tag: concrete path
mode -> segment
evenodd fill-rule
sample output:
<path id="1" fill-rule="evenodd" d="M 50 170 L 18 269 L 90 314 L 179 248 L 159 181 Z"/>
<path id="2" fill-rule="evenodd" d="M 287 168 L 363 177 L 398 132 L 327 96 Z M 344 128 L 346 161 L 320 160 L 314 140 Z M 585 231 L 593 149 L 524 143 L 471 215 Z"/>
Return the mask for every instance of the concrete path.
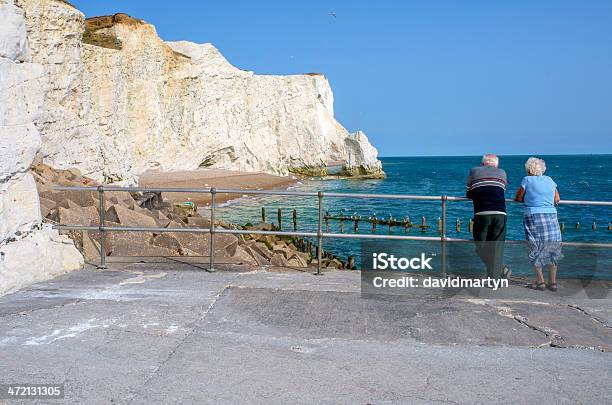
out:
<path id="1" fill-rule="evenodd" d="M 316 277 L 309 273 L 279 272 L 273 269 L 245 272 L 223 271 L 211 274 L 194 265 L 171 263 L 113 263 L 109 271 L 86 269 L 0 298 L 0 383 L 65 383 L 64 403 L 172 403 L 364 403 L 513 403 L 612 403 L 612 299 L 567 298 L 498 300 L 482 299 L 362 299 L 359 273 L 337 271 Z"/>

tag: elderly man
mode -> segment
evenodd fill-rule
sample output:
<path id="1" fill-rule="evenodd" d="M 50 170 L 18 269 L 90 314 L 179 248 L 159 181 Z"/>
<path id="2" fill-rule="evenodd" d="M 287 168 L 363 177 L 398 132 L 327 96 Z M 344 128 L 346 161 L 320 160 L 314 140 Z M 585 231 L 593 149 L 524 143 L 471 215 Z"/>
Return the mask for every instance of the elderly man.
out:
<path id="1" fill-rule="evenodd" d="M 476 243 L 476 250 L 479 256 L 486 266 L 489 277 L 494 278 L 506 277 L 510 276 L 510 270 L 503 266 L 503 258 L 507 219 L 506 214 L 505 194 L 507 181 L 506 172 L 499 168 L 499 158 L 493 154 L 487 154 L 482 157 L 482 165 L 471 169 L 467 182 L 467 198 L 473 200 L 474 212 L 473 238 Z"/>

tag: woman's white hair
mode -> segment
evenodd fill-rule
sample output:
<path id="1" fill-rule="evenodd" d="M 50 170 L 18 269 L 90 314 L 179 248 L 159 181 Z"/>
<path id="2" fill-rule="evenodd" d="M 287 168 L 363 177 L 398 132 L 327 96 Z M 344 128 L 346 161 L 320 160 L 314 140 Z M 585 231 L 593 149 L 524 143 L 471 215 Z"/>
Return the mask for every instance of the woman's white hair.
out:
<path id="1" fill-rule="evenodd" d="M 539 176 L 543 175 L 546 170 L 546 166 L 545 161 L 536 157 L 530 157 L 525 164 L 525 168 L 528 174 L 532 175 Z"/>

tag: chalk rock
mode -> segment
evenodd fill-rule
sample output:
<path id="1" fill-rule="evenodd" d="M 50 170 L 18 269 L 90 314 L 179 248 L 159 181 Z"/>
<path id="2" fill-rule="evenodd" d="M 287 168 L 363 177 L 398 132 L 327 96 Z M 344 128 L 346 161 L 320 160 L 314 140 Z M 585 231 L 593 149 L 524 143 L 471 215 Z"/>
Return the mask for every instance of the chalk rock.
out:
<path id="1" fill-rule="evenodd" d="M 348 154 L 348 158 L 345 164 L 345 171 L 352 175 L 375 175 L 384 176 L 381 162 L 377 159 L 378 151 L 369 141 L 366 135 L 363 131 L 358 131 L 345 137 L 345 144 Z"/>
<path id="2" fill-rule="evenodd" d="M 28 59 L 27 40 L 23 11 L 12 3 L 12 1 L 4 2 L 0 6 L 0 20 L 3 24 L 0 24 L 0 57 L 16 61 L 24 61 Z"/>
<path id="3" fill-rule="evenodd" d="M 0 183 L 21 175 L 29 170 L 30 165 L 41 145 L 40 135 L 33 121 L 40 116 L 43 99 L 43 94 L 40 87 L 43 82 L 43 70 L 41 66 L 29 63 L 17 63 L 10 59 L 0 57 Z M 4 5 L 0 4 L 0 9 L 4 8 Z"/>
<path id="4" fill-rule="evenodd" d="M 350 163 L 352 173 L 380 173 L 376 151 L 364 136 L 351 144 L 349 132 L 334 119 L 332 91 L 326 78 L 320 74 L 306 74 L 285 76 L 259 75 L 233 67 L 213 45 L 187 42 L 165 42 L 158 37 L 154 26 L 123 14 L 85 20 L 81 12 L 64 2 L 48 0 L 18 0 L 26 12 L 26 22 L 33 61 L 44 66 L 50 83 L 45 87 L 46 115 L 36 122 L 43 135 L 43 150 L 45 161 L 58 168 L 77 167 L 86 175 L 99 181 L 131 183 L 146 169 L 185 170 L 206 167 L 285 174 L 291 171 L 306 174 L 325 173 L 328 160 Z"/>
<path id="5" fill-rule="evenodd" d="M 36 123 L 44 114 L 44 89 L 48 85 L 43 66 L 31 62 L 23 10 L 16 6 L 13 0 L 1 0 L 0 5 L 0 215 L 0 295 L 10 292 L 32 283 L 45 280 L 62 273 L 80 268 L 83 263 L 82 257 L 69 238 L 60 235 L 48 225 L 42 223 L 41 213 L 36 185 L 30 167 L 35 156 L 41 146 L 41 139 Z"/>
<path id="6" fill-rule="evenodd" d="M 84 14 L 66 2 L 53 0 L 17 0 L 18 5 L 25 10 L 28 43 L 32 60 L 44 67 L 44 73 L 47 79 L 44 86 L 45 108 L 44 114 L 35 122 L 42 135 L 43 142 L 41 151 L 47 163 L 54 167 L 65 169 L 76 167 L 85 175 L 93 177 L 99 181 L 105 179 L 109 172 L 126 173 L 119 150 L 110 161 L 103 149 L 105 139 L 101 138 L 99 124 L 92 106 L 89 78 L 85 76 L 85 67 L 82 60 L 82 37 L 84 30 Z"/>
<path id="7" fill-rule="evenodd" d="M 39 201 L 35 183 L 32 174 L 28 173 L 14 180 L 6 182 L 0 184 L 0 242 L 10 238 L 17 238 L 27 233 L 33 228 L 39 225 L 41 221 L 41 215 Z"/>
<path id="8" fill-rule="evenodd" d="M 30 233 L 25 237 L 17 241 L 11 242 L 0 246 L 0 295 L 15 291 L 33 283 L 44 281 L 67 272 L 80 269 L 84 263 L 83 258 L 70 239 L 64 235 L 60 235 L 48 225 L 43 225 L 42 229 Z"/>

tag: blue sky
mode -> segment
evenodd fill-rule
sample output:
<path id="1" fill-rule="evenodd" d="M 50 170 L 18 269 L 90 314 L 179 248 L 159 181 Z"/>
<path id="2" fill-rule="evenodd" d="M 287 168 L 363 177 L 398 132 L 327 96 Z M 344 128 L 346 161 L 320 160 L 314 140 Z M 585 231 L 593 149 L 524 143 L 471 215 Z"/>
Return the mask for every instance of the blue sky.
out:
<path id="1" fill-rule="evenodd" d="M 153 23 L 162 39 L 213 43 L 237 67 L 261 73 L 286 74 L 321 72 L 327 76 L 334 91 L 336 117 L 349 131 L 364 130 L 383 156 L 416 155 L 476 155 L 489 151 L 508 154 L 612 153 L 612 1 L 424 1 L 318 1 L 134 1 L 76 1 L 72 3 L 89 17 L 123 12 Z"/>

